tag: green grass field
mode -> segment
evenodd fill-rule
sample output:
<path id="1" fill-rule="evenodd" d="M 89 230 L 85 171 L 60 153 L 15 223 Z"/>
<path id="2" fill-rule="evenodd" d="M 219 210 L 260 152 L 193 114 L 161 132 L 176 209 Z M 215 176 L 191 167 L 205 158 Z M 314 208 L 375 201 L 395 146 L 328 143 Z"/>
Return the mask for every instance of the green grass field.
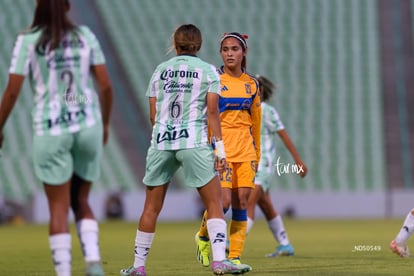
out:
<path id="1" fill-rule="evenodd" d="M 252 266 L 253 270 L 248 275 L 362 275 L 414 275 L 413 259 L 401 259 L 390 252 L 388 245 L 401 226 L 402 218 L 389 220 L 285 220 L 285 225 L 290 239 L 296 251 L 295 257 L 265 258 L 265 254 L 273 251 L 275 244 L 264 220 L 257 221 L 248 237 L 243 258 L 244 262 Z M 54 275 L 48 245 L 47 225 L 4 225 L 0 226 L 0 275 L 37 275 L 41 276 Z M 199 222 L 179 222 L 174 223 L 159 223 L 153 246 L 148 257 L 147 272 L 149 276 L 176 275 L 184 276 L 205 275 L 213 275 L 210 268 L 205 268 L 198 264 L 195 258 L 195 250 L 194 235 L 198 228 Z M 136 224 L 119 221 L 109 221 L 100 223 L 101 254 L 106 275 L 118 275 L 121 268 L 131 265 L 133 261 L 133 249 L 136 230 Z M 73 235 L 73 252 L 72 263 L 74 276 L 83 275 L 83 263 L 77 238 Z M 72 227 L 72 234 L 76 233 Z"/>

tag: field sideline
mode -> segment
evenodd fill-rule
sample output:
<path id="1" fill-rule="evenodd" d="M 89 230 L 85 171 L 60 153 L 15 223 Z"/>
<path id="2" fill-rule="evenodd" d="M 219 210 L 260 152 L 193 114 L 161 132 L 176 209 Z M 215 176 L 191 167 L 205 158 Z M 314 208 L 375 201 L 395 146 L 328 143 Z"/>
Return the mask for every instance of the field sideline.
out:
<path id="1" fill-rule="evenodd" d="M 401 227 L 402 219 L 373 220 L 285 220 L 285 225 L 290 239 L 296 251 L 295 257 L 265 258 L 265 254 L 273 251 L 275 244 L 264 220 L 257 220 L 248 238 L 242 260 L 253 267 L 253 271 L 246 275 L 351 275 L 414 275 L 413 258 L 403 259 L 391 253 L 388 247 L 390 241 Z M 47 225 L 0 225 L 0 275 L 37 275 L 41 276 L 54 275 L 48 246 Z M 191 222 L 159 223 L 155 240 L 148 259 L 147 273 L 154 276 L 171 275 L 176 276 L 213 275 L 210 268 L 204 268 L 195 260 L 195 249 L 194 236 L 200 222 Z M 128 266 L 133 263 L 133 250 L 136 227 L 136 223 L 129 223 L 121 221 L 101 221 L 100 236 L 102 258 L 106 275 L 118 275 L 121 268 Z M 73 276 L 83 275 L 83 263 L 77 238 L 73 234 Z M 72 224 L 71 233 L 75 233 Z"/>

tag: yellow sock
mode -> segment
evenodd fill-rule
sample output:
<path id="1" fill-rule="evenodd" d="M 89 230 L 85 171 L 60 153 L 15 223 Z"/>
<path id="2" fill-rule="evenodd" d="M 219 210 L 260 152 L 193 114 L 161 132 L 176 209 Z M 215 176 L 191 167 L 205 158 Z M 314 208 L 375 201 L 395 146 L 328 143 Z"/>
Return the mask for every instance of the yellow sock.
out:
<path id="1" fill-rule="evenodd" d="M 199 232 L 199 236 L 206 237 L 208 238 L 209 237 L 207 229 L 207 222 L 206 224 L 208 214 L 207 213 L 206 209 L 203 214 L 202 220 Z"/>
<path id="2" fill-rule="evenodd" d="M 238 258 L 240 258 L 242 254 L 244 248 L 246 236 L 247 222 L 248 221 L 238 221 L 232 220 L 230 224 L 230 239 L 229 237 L 230 242 L 229 255 L 229 259 Z"/>

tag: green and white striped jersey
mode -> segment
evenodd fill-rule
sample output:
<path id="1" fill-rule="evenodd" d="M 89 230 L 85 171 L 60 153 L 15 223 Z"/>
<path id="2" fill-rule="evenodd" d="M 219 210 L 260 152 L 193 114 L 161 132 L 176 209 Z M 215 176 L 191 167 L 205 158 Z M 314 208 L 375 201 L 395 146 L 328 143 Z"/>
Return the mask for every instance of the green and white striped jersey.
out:
<path id="1" fill-rule="evenodd" d="M 261 139 L 261 159 L 259 164 L 258 171 L 261 171 L 269 173 L 273 173 L 275 168 L 277 158 L 276 143 L 276 139 L 277 131 L 284 129 L 284 126 L 276 109 L 272 106 L 264 102 L 261 103 L 262 111 Z"/>
<path id="2" fill-rule="evenodd" d="M 149 97 L 156 97 L 156 109 L 155 122 L 152 133 L 151 147 L 160 150 L 171 150 L 193 148 L 203 146 L 208 144 L 207 115 L 206 97 L 208 92 L 220 94 L 220 79 L 215 67 L 205 62 L 196 56 L 184 55 L 180 55 L 158 65 L 151 78 L 146 95 Z"/>
<path id="3" fill-rule="evenodd" d="M 77 31 L 66 34 L 62 40 L 59 47 L 52 51 L 44 51 L 36 49 L 36 44 L 41 34 L 41 30 L 36 31 L 30 30 L 19 34 L 15 44 L 9 73 L 28 76 L 34 93 L 34 106 L 32 113 L 34 134 L 39 136 L 44 135 L 58 135 L 75 132 L 92 126 L 101 120 L 101 115 L 98 95 L 95 91 L 90 73 L 91 65 L 105 64 L 105 59 L 99 43 L 95 36 L 87 26 L 80 26 Z"/>

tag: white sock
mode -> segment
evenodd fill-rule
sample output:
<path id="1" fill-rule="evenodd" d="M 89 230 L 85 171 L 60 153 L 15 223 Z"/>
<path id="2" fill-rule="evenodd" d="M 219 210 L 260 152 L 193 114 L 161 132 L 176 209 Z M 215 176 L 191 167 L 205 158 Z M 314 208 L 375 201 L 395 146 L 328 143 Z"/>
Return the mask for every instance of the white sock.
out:
<path id="1" fill-rule="evenodd" d="M 414 217 L 410 211 L 406 217 L 404 221 L 403 225 L 400 231 L 397 235 L 395 239 L 395 241 L 399 244 L 406 244 L 409 238 L 410 238 L 414 231 Z"/>
<path id="2" fill-rule="evenodd" d="M 226 235 L 227 227 L 226 223 L 224 219 L 214 218 L 207 220 L 207 228 L 210 239 L 211 245 L 211 249 L 213 261 L 221 261 L 225 259 L 226 259 L 226 255 L 225 251 L 226 245 Z"/>
<path id="3" fill-rule="evenodd" d="M 79 239 L 81 244 L 82 251 L 84 258 L 85 262 L 99 262 L 100 260 L 99 244 L 98 235 L 99 230 L 97 221 L 93 219 L 83 219 L 78 221 L 76 225 Z"/>
<path id="4" fill-rule="evenodd" d="M 57 234 L 49 236 L 49 243 L 52 255 L 52 258 L 57 276 L 71 276 L 71 235 L 68 233 L 60 233 L 62 234 Z"/>
<path id="5" fill-rule="evenodd" d="M 254 222 L 254 220 L 252 218 L 248 217 L 247 218 L 247 226 L 246 233 L 248 234 L 253 226 Z"/>
<path id="6" fill-rule="evenodd" d="M 276 217 L 269 221 L 268 220 L 268 225 L 273 235 L 276 240 L 281 245 L 287 245 L 289 244 L 289 240 L 286 232 L 284 226 L 282 219 L 280 215 L 277 215 Z"/>
<path id="7" fill-rule="evenodd" d="M 153 241 L 155 234 L 156 233 L 148 233 L 137 230 L 135 242 L 135 251 L 134 249 L 135 256 L 134 265 L 132 266 L 136 267 L 145 266 L 146 260 Z"/>

